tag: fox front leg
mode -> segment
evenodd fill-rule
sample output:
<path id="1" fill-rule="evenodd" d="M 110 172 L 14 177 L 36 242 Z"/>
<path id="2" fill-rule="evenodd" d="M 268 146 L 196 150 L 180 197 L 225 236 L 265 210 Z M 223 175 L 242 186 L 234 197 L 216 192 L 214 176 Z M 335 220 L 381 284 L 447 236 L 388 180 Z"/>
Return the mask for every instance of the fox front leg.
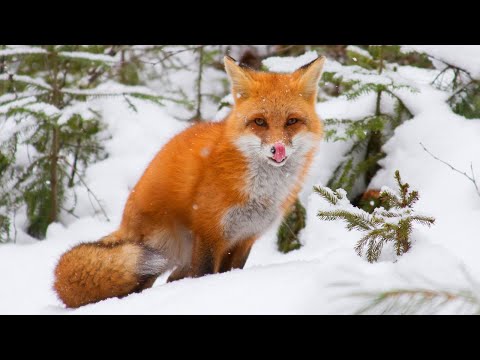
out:
<path id="1" fill-rule="evenodd" d="M 181 266 L 176 268 L 170 275 L 167 280 L 167 284 L 169 282 L 177 281 L 189 276 L 191 271 L 190 265 L 186 266 Z"/>
<path id="2" fill-rule="evenodd" d="M 223 253 L 224 247 L 221 241 L 208 241 L 205 239 L 198 236 L 194 238 L 190 276 L 194 277 L 198 277 L 219 272 Z"/>
<path id="3" fill-rule="evenodd" d="M 223 256 L 219 272 L 224 272 L 229 271 L 233 269 L 243 269 L 244 266 L 247 260 L 254 242 L 255 242 L 256 238 L 251 238 L 246 240 L 236 243 L 233 247 L 227 250 Z"/>

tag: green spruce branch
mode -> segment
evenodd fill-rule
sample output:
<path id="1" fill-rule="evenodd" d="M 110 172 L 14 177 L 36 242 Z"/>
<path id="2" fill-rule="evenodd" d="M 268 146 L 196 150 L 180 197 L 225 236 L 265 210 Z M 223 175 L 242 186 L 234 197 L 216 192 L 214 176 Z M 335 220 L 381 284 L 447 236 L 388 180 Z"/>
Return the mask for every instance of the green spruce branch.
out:
<path id="1" fill-rule="evenodd" d="M 342 188 L 352 195 L 355 202 L 359 202 L 360 196 L 368 186 L 371 180 L 380 167 L 378 163 L 385 155 L 382 150 L 383 145 L 390 139 L 395 129 L 404 121 L 412 117 L 412 113 L 402 100 L 401 91 L 417 92 L 416 88 L 403 84 L 398 84 L 391 80 L 387 83 L 388 73 L 392 68 L 385 58 L 388 53 L 390 57 L 400 51 L 397 47 L 391 53 L 392 46 L 369 46 L 365 48 L 356 46 L 347 46 L 347 55 L 354 61 L 350 63 L 362 67 L 364 72 L 379 80 L 369 81 L 356 80 L 350 84 L 349 88 L 341 94 L 351 101 L 369 95 L 374 95 L 373 104 L 374 112 L 359 119 L 325 119 L 326 139 L 333 141 L 349 141 L 353 144 L 335 170 L 327 185 L 335 189 Z M 391 97 L 394 101 L 393 111 L 386 111 L 381 107 L 385 96 Z M 335 79 L 335 75 L 330 75 L 328 78 Z"/>
<path id="2" fill-rule="evenodd" d="M 366 299 L 367 304 L 356 311 L 356 314 L 399 314 L 403 315 L 426 314 L 436 314 L 447 306 L 451 306 L 451 310 L 457 313 L 480 314 L 480 300 L 477 294 L 470 290 L 452 290 L 430 289 L 415 288 L 413 289 L 395 289 L 386 291 L 378 292 L 359 293 L 355 295 Z"/>
<path id="3" fill-rule="evenodd" d="M 412 207 L 419 198 L 418 192 L 409 190 L 409 184 L 402 182 L 398 169 L 395 173 L 395 178 L 398 188 L 397 193 L 387 188 L 381 190 L 380 197 L 383 207 L 377 208 L 370 214 L 358 208 L 354 208 L 349 202 L 343 189 L 332 190 L 327 187 L 315 186 L 314 191 L 327 201 L 334 209 L 330 210 L 320 210 L 317 215 L 321 220 L 330 221 L 341 220 L 345 222 L 347 230 L 356 230 L 365 233 L 355 246 L 355 250 L 359 256 L 365 255 L 369 262 L 377 261 L 382 251 L 383 246 L 388 242 L 393 242 L 395 250 L 397 256 L 401 256 L 411 248 L 411 234 L 414 224 L 430 226 L 436 221 L 433 217 L 417 214 Z"/>
<path id="4" fill-rule="evenodd" d="M 25 207 L 28 220 L 27 233 L 39 239 L 43 239 L 49 224 L 58 220 L 61 210 L 74 215 L 74 209 L 64 209 L 67 198 L 76 198 L 74 184 L 87 188 L 88 196 L 98 204 L 94 208 L 99 209 L 108 220 L 108 216 L 99 201 L 82 176 L 88 166 L 106 155 L 99 136 L 105 127 L 99 113 L 89 107 L 89 101 L 95 97 L 110 96 L 123 97 L 132 109 L 132 98 L 161 105 L 164 99 L 144 87 L 119 85 L 111 91 L 104 91 L 97 86 L 100 82 L 109 79 L 115 81 L 118 61 L 128 62 L 126 57 L 116 56 L 129 47 L 112 45 L 42 45 L 25 47 L 9 47 L 0 50 L 3 70 L 0 74 L 0 117 L 4 126 L 8 124 L 10 132 L 8 139 L 0 144 L 0 209 L 2 216 L 9 218 L 21 208 Z M 17 162 L 18 148 L 26 149 L 29 154 L 28 164 Z M 0 237 L 9 236 L 7 230 L 8 221 L 2 218 L 0 226 Z M 11 179 L 17 179 L 14 184 Z"/>

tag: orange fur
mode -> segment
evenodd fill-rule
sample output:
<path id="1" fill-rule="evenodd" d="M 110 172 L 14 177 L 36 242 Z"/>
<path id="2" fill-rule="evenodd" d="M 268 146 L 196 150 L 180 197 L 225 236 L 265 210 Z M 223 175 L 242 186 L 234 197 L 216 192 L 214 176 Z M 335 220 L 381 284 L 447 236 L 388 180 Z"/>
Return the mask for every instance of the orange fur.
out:
<path id="1" fill-rule="evenodd" d="M 151 162 L 128 198 L 119 230 L 98 242 L 79 245 L 63 255 L 55 271 L 55 289 L 61 300 L 69 307 L 76 307 L 110 297 L 125 295 L 151 286 L 157 276 L 169 268 L 178 267 L 168 280 L 177 280 L 186 276 L 194 277 L 243 267 L 253 244 L 261 232 L 234 242 L 226 238 L 223 220 L 229 209 L 246 206 L 251 199 L 247 190 L 250 159 L 234 142 L 242 136 L 250 135 L 266 146 L 279 141 L 290 147 L 298 134 L 308 134 L 314 141 L 312 148 L 302 155 L 301 168 L 297 177 L 293 179 L 287 195 L 279 199 L 278 217 L 292 204 L 300 190 L 322 135 L 322 124 L 315 111 L 316 88 L 325 58 L 319 59 L 291 74 L 281 74 L 257 72 L 240 67 L 227 57 L 226 69 L 231 81 L 235 105 L 228 117 L 220 123 L 202 123 L 191 126 L 166 144 Z M 258 126 L 254 121 L 258 118 L 264 119 L 269 126 Z M 287 127 L 286 122 L 292 117 L 300 120 L 296 123 Z"/>

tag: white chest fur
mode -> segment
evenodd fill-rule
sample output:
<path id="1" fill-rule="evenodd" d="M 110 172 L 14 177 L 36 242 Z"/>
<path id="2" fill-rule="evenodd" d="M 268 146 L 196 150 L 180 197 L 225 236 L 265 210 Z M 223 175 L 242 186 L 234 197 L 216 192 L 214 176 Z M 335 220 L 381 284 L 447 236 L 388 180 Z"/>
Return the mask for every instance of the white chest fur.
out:
<path id="1" fill-rule="evenodd" d="M 224 235 L 227 240 L 234 242 L 247 239 L 253 236 L 259 236 L 268 229 L 271 225 L 281 214 L 281 206 L 296 183 L 304 159 L 294 156 L 286 160 L 285 166 L 277 167 L 271 165 L 264 159 L 255 158 L 250 161 L 248 174 L 245 191 L 249 199 L 247 203 L 242 206 L 235 206 L 229 209 L 223 217 Z"/>

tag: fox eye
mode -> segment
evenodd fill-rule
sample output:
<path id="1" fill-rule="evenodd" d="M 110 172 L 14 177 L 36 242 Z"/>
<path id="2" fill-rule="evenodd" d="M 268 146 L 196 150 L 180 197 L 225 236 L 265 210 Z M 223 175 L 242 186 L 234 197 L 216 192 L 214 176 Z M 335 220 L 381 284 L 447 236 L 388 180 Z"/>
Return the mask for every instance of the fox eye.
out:
<path id="1" fill-rule="evenodd" d="M 288 126 L 296 124 L 299 120 L 296 118 L 290 118 L 287 122 L 287 126 Z"/>
<path id="2" fill-rule="evenodd" d="M 254 119 L 255 124 L 259 126 L 263 126 L 262 127 L 266 126 L 266 121 L 264 119 L 260 118 L 255 118 L 257 119 Z"/>

